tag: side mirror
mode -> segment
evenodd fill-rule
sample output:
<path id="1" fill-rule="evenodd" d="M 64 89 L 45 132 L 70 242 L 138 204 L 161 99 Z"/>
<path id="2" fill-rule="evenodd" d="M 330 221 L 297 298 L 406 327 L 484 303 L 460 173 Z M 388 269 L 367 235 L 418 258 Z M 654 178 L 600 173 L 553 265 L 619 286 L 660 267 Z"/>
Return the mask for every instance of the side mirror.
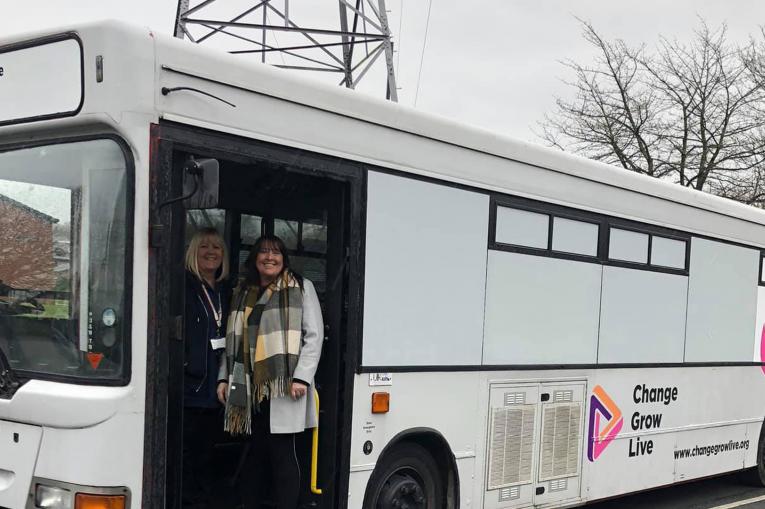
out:
<path id="1" fill-rule="evenodd" d="M 183 177 L 183 195 L 189 197 L 182 202 L 185 209 L 208 209 L 217 208 L 219 204 L 219 163 L 216 159 L 208 158 L 203 158 L 197 159 L 190 155 L 184 166 Z"/>

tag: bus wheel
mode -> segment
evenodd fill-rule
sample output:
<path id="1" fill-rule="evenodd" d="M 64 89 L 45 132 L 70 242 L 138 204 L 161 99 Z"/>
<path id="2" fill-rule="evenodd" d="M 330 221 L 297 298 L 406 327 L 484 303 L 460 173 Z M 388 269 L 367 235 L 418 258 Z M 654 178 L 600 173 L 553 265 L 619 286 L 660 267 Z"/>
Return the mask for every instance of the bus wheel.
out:
<path id="1" fill-rule="evenodd" d="M 752 478 L 757 486 L 765 486 L 765 426 L 764 424 L 758 441 L 757 456 L 757 465 L 754 470 Z"/>
<path id="2" fill-rule="evenodd" d="M 386 452 L 375 468 L 369 482 L 366 492 L 364 504 L 364 508 L 377 509 L 441 509 L 443 505 L 443 483 L 438 466 L 428 451 L 422 446 L 409 442 L 403 442 Z"/>

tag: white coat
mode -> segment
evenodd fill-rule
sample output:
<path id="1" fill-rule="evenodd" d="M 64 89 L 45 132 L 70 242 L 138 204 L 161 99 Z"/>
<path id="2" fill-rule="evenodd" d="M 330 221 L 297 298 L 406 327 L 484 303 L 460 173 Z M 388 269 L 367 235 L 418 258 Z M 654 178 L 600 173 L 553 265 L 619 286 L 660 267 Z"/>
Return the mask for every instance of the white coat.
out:
<path id="1" fill-rule="evenodd" d="M 324 336 L 324 328 L 320 305 L 315 288 L 310 280 L 304 278 L 303 285 L 303 306 L 301 347 L 293 377 L 309 383 L 309 387 L 305 396 L 294 401 L 289 395 L 282 397 L 272 397 L 270 403 L 270 433 L 296 433 L 318 426 L 318 416 L 316 408 L 316 399 L 314 387 L 314 377 L 319 363 Z M 218 380 L 227 380 L 229 375 L 224 355 L 220 367 Z"/>

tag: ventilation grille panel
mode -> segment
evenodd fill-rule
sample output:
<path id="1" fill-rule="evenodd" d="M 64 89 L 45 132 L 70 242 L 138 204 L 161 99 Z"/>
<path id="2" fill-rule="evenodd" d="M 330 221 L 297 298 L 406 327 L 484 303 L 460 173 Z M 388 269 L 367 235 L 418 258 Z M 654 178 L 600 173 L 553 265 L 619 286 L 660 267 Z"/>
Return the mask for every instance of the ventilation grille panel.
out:
<path id="1" fill-rule="evenodd" d="M 504 406 L 517 405 L 522 405 L 526 403 L 525 399 L 526 399 L 526 392 L 508 392 L 504 394 Z"/>
<path id="2" fill-rule="evenodd" d="M 524 484 L 532 482 L 532 458 L 535 416 L 535 405 L 520 405 L 516 406 L 496 407 L 492 409 L 491 430 L 491 439 L 489 443 L 489 459 L 488 490 L 498 489 L 514 484 Z"/>
<path id="3" fill-rule="evenodd" d="M 555 390 L 554 392 L 553 403 L 573 402 L 573 390 Z"/>
<path id="4" fill-rule="evenodd" d="M 519 498 L 520 496 L 520 486 L 515 486 L 513 487 L 508 487 L 500 489 L 499 494 L 499 502 L 503 502 Z"/>
<path id="5" fill-rule="evenodd" d="M 549 492 L 554 492 L 563 491 L 567 489 L 568 485 L 568 479 L 564 478 L 565 479 L 560 479 L 551 481 L 549 485 Z"/>
<path id="6" fill-rule="evenodd" d="M 578 475 L 581 420 L 581 402 L 571 404 L 549 404 L 543 406 L 542 421 L 542 432 L 540 456 L 539 480 L 543 481 L 561 477 L 568 477 Z"/>

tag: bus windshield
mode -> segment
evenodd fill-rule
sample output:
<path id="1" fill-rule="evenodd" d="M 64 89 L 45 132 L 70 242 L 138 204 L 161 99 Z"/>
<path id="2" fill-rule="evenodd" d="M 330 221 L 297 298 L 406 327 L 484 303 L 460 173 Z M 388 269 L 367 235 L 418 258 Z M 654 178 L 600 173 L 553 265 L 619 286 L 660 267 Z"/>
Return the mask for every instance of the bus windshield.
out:
<path id="1" fill-rule="evenodd" d="M 127 378 L 129 320 L 126 281 L 129 240 L 128 175 L 125 156 L 119 144 L 111 139 L 96 139 L 0 152 L 0 347 L 19 376 L 31 378 L 66 379 L 83 382 L 100 383 L 108 380 L 119 383 Z"/>

